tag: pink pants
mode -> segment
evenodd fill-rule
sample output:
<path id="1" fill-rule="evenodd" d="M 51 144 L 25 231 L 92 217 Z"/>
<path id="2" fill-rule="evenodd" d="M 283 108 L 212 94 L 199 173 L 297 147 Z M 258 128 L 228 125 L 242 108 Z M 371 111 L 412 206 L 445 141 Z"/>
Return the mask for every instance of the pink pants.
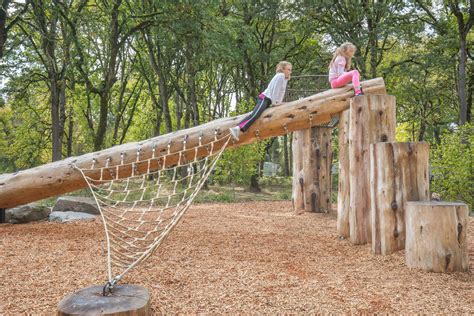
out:
<path id="1" fill-rule="evenodd" d="M 351 70 L 353 71 L 346 72 L 340 76 L 336 78 L 331 81 L 331 86 L 334 90 L 334 88 L 339 88 L 344 86 L 352 81 L 354 88 L 356 94 L 360 92 L 360 75 L 358 71 L 356 70 Z"/>

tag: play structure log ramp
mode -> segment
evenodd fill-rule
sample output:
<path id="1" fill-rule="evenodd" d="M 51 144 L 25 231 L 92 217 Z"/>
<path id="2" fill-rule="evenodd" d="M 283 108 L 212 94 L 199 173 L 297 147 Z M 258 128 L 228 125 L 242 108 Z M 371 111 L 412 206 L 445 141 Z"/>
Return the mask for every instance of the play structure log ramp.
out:
<path id="1" fill-rule="evenodd" d="M 293 205 L 295 211 L 304 210 L 310 212 L 329 212 L 331 205 L 330 197 L 331 193 L 331 175 L 330 171 L 332 161 L 331 133 L 331 128 L 323 126 L 318 126 L 293 132 L 293 165 L 294 175 L 293 179 L 294 183 L 293 188 Z"/>
<path id="2" fill-rule="evenodd" d="M 0 208 L 8 208 L 78 190 L 87 186 L 81 174 L 74 166 L 81 168 L 90 168 L 95 158 L 94 168 L 132 163 L 137 160 L 137 153 L 141 160 L 151 158 L 153 147 L 158 156 L 168 152 L 168 147 L 171 153 L 177 152 L 175 156 L 167 157 L 166 166 L 173 166 L 179 158 L 178 152 L 183 149 L 183 143 L 186 142 L 186 148 L 192 148 L 198 146 L 200 138 L 203 144 L 214 140 L 216 136 L 222 137 L 228 134 L 228 129 L 234 126 L 246 116 L 244 115 L 234 117 L 219 119 L 202 125 L 149 139 L 145 141 L 125 144 L 104 150 L 75 157 L 10 174 L 0 175 Z M 349 103 L 353 96 L 353 86 L 349 85 L 343 88 L 333 89 L 279 106 L 268 109 L 262 115 L 247 132 L 242 134 L 239 141 L 231 142 L 228 147 L 238 146 L 253 143 L 266 138 L 277 136 L 297 130 L 306 129 L 311 126 L 321 124 L 329 121 L 331 115 L 341 112 L 349 107 Z M 361 82 L 365 94 L 386 94 L 385 85 L 382 77 Z M 133 168 L 122 168 L 119 177 L 128 177 L 131 173 Z M 197 154 L 201 157 L 207 155 L 207 151 L 203 148 Z M 146 171 L 147 166 L 138 165 L 138 172 Z"/>
<path id="3" fill-rule="evenodd" d="M 467 235 L 468 205 L 463 203 L 449 202 L 425 201 L 407 202 L 406 217 L 406 244 L 405 251 L 406 263 L 408 267 L 417 268 L 429 271 L 438 272 L 469 271 L 469 259 L 467 245 Z"/>
<path id="4" fill-rule="evenodd" d="M 371 185 L 370 189 L 371 199 L 372 241 L 372 253 L 387 255 L 405 248 L 405 218 L 407 201 L 429 201 L 429 144 L 425 142 L 387 142 L 370 144 L 370 173 Z"/>
<path id="5" fill-rule="evenodd" d="M 395 140 L 395 127 L 396 123 L 395 114 L 395 97 L 390 95 L 368 95 L 370 96 L 359 97 L 351 99 L 349 114 L 349 173 L 340 172 L 340 176 L 345 176 L 349 175 L 350 186 L 349 191 L 349 238 L 352 244 L 365 244 L 371 241 L 370 200 L 370 195 L 369 148 L 370 144 L 378 142 L 390 142 Z"/>

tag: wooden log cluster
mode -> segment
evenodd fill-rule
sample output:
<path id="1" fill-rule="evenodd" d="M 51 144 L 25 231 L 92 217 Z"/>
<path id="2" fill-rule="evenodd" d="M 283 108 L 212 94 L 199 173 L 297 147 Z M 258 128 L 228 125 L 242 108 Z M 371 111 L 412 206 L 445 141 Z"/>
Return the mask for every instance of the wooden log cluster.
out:
<path id="1" fill-rule="evenodd" d="M 466 238 L 468 207 L 462 203 L 429 201 L 429 144 L 422 142 L 394 142 L 395 132 L 395 99 L 390 96 L 372 96 L 354 98 L 349 109 L 341 113 L 339 129 L 339 182 L 337 231 L 340 236 L 347 238 L 354 244 L 372 243 L 372 253 L 387 255 L 405 248 L 407 266 L 436 272 L 469 271 L 469 262 Z"/>

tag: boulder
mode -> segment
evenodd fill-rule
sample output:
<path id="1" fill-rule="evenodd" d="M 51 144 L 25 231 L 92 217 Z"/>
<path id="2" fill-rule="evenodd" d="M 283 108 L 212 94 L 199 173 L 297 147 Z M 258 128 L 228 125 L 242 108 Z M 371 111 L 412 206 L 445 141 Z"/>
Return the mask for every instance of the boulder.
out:
<path id="1" fill-rule="evenodd" d="M 85 197 L 71 196 L 63 196 L 58 199 L 52 210 L 54 212 L 78 212 L 91 214 L 96 215 L 101 214 L 94 199 Z"/>
<path id="2" fill-rule="evenodd" d="M 31 204 L 24 205 L 6 210 L 5 217 L 5 221 L 13 224 L 26 223 L 43 220 L 47 218 L 51 210 L 49 207 L 39 205 L 38 203 L 29 203 Z"/>
<path id="3" fill-rule="evenodd" d="M 67 222 L 81 220 L 94 220 L 96 216 L 88 213 L 69 211 L 64 212 L 58 211 L 53 211 L 49 216 L 49 220 L 52 222 Z"/>

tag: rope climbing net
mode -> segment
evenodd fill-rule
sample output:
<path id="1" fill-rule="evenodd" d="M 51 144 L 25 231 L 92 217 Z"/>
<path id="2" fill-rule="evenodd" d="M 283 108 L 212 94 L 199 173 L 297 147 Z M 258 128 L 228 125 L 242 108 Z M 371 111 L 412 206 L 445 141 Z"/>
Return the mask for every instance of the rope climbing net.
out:
<path id="1" fill-rule="evenodd" d="M 104 290 L 104 296 L 107 288 L 110 292 L 114 285 L 129 271 L 151 256 L 182 217 L 211 173 L 230 140 L 229 134 L 218 138 L 217 130 L 213 140 L 203 144 L 200 136 L 198 145 L 192 148 L 186 148 L 186 137 L 181 150 L 171 152 L 171 141 L 162 155 L 157 155 L 157 151 L 154 145 L 151 158 L 140 160 L 140 149 L 134 162 L 124 163 L 124 156 L 122 152 L 120 164 L 110 165 L 110 158 L 106 161 L 103 167 L 97 167 L 97 161 L 93 160 L 91 168 L 82 168 L 76 167 L 82 174 L 95 198 L 104 224 L 107 246 L 107 259 L 108 281 Z"/>

